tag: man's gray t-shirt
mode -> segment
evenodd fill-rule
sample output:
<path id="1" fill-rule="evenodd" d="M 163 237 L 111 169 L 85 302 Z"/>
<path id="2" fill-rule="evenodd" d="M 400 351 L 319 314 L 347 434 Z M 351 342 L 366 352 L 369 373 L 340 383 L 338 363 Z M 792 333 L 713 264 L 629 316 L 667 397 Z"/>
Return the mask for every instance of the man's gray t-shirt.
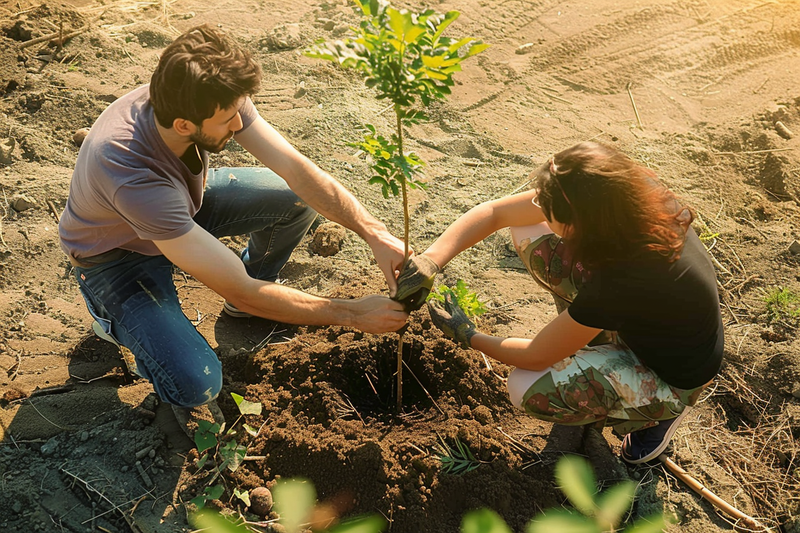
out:
<path id="1" fill-rule="evenodd" d="M 208 165 L 208 157 L 204 150 L 198 150 L 202 168 L 196 175 L 166 145 L 158 132 L 153 109 L 149 101 L 149 86 L 145 85 L 132 91 L 110 105 L 100 116 L 92 127 L 80 150 L 72 178 L 69 196 L 59 224 L 59 232 L 62 248 L 68 256 L 78 260 L 104 253 L 116 248 L 138 252 L 147 255 L 157 255 L 161 253 L 152 241 L 176 238 L 188 232 L 194 225 L 192 218 L 200 208 Z M 248 97 L 240 110 L 244 130 L 254 122 L 259 114 Z"/>

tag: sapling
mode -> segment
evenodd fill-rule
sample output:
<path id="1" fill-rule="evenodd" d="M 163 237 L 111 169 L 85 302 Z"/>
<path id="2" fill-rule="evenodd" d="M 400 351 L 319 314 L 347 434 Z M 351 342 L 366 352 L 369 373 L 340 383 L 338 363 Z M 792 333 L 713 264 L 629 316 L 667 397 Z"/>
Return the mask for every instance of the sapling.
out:
<path id="1" fill-rule="evenodd" d="M 363 78 L 366 86 L 375 90 L 377 99 L 389 101 L 394 112 L 394 132 L 387 137 L 379 133 L 376 127 L 370 124 L 363 125 L 363 139 L 349 144 L 360 149 L 371 157 L 373 174 L 369 182 L 380 185 L 385 198 L 401 196 L 404 216 L 404 252 L 406 262 L 409 256 L 410 218 L 408 200 L 408 189 L 427 188 L 421 179 L 422 159 L 405 148 L 404 128 L 428 120 L 423 108 L 438 99 L 445 99 L 451 92 L 453 74 L 461 70 L 461 62 L 489 47 L 469 37 L 458 39 L 444 36 L 443 32 L 460 14 L 455 10 L 440 15 L 430 8 L 418 13 L 392 7 L 387 0 L 354 0 L 356 12 L 360 14 L 361 20 L 354 37 L 332 42 L 319 41 L 304 53 L 308 56 L 334 62 L 345 68 L 355 69 Z M 401 332 L 398 349 L 397 382 L 397 410 L 402 406 L 402 356 L 403 336 Z"/>

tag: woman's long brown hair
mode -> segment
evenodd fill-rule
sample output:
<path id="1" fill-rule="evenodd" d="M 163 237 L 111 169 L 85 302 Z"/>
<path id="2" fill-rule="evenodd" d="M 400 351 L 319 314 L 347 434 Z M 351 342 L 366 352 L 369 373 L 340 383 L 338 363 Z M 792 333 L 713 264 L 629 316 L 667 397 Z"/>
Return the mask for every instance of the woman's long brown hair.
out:
<path id="1" fill-rule="evenodd" d="M 679 258 L 685 242 L 686 232 L 694 217 L 693 210 L 679 202 L 673 193 L 660 182 L 653 171 L 638 164 L 617 150 L 598 143 L 584 142 L 560 152 L 538 170 L 535 185 L 540 190 L 538 201 L 548 218 L 570 225 L 565 241 L 575 251 L 575 256 L 588 266 L 595 266 L 655 253 L 673 261 Z"/>

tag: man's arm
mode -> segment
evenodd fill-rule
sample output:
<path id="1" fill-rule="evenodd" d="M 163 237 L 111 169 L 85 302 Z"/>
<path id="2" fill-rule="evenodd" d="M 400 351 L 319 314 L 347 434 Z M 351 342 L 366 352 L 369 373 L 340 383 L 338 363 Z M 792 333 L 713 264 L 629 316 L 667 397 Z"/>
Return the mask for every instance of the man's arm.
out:
<path id="1" fill-rule="evenodd" d="M 199 226 L 195 226 L 192 230 L 178 238 L 153 242 L 169 260 L 219 294 L 243 311 L 266 318 L 294 324 L 317 325 L 340 325 L 349 326 L 370 333 L 380 333 L 397 330 L 405 324 L 408 316 L 403 310 L 402 305 L 383 296 L 377 295 L 351 300 L 334 299 L 318 297 L 278 284 L 254 279 L 248 276 L 242 263 L 236 255 L 214 237 Z"/>
<path id="2" fill-rule="evenodd" d="M 386 279 L 392 294 L 396 291 L 395 270 L 401 270 L 404 258 L 404 247 L 402 242 L 389 233 L 385 225 L 373 217 L 344 186 L 300 153 L 260 116 L 247 129 L 235 135 L 235 139 L 247 150 L 286 181 L 290 188 L 309 205 L 326 218 L 354 231 L 368 243 Z"/>

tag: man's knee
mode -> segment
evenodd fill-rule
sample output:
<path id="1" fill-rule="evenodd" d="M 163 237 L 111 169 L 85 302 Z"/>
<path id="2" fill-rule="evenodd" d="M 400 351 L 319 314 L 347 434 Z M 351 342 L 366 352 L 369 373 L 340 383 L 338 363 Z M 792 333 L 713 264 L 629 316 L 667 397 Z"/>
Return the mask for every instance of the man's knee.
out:
<path id="1" fill-rule="evenodd" d="M 193 407 L 205 404 L 216 398 L 220 393 L 222 386 L 222 379 L 221 364 L 214 354 L 213 359 L 209 359 L 205 364 L 192 364 L 178 370 L 177 376 L 168 383 L 159 384 L 156 379 L 153 384 L 161 399 L 168 403 L 181 407 Z"/>

